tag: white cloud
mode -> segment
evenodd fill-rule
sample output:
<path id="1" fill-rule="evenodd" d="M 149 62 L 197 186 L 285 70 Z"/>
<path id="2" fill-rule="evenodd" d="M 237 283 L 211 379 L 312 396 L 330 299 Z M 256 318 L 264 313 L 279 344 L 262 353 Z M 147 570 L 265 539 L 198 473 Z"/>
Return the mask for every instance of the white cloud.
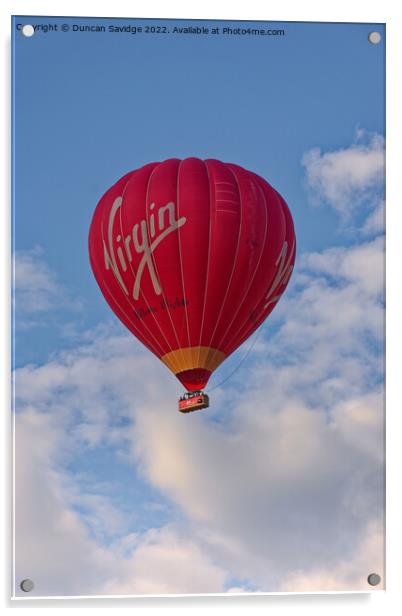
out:
<path id="1" fill-rule="evenodd" d="M 43 259 L 43 250 L 39 247 L 35 247 L 34 249 L 25 251 L 18 251 L 15 255 L 15 291 L 19 294 L 21 303 L 24 310 L 32 312 L 39 312 L 48 310 L 58 299 L 60 292 L 60 287 L 55 274 L 50 269 L 46 262 Z"/>
<path id="2" fill-rule="evenodd" d="M 384 462 L 384 452 L 379 441 L 379 436 L 383 436 L 384 425 L 384 419 L 383 414 L 379 412 L 382 408 L 384 403 L 382 392 L 371 392 L 356 398 L 350 398 L 346 401 L 340 404 L 336 404 L 333 408 L 331 416 L 333 428 L 337 429 L 345 441 L 353 445 L 358 451 L 375 461 Z"/>
<path id="3" fill-rule="evenodd" d="M 270 392 L 268 388 L 261 389 L 242 398 L 226 431 L 202 420 L 185 424 L 159 411 L 143 413 L 137 416 L 132 439 L 146 476 L 184 510 L 193 522 L 201 541 L 207 543 L 212 554 L 237 577 L 250 577 L 255 585 L 265 590 L 277 590 L 277 585 L 290 567 L 297 566 L 308 570 L 312 563 L 321 567 L 335 564 L 349 554 L 353 554 L 373 515 L 378 515 L 382 476 L 378 459 L 378 449 L 382 444 L 381 399 L 373 395 L 371 403 L 378 421 L 371 421 L 364 396 L 354 401 L 357 409 L 348 414 L 348 406 L 337 405 L 333 417 L 322 410 L 303 407 L 293 397 L 287 401 L 283 392 L 282 407 L 278 406 L 278 391 L 274 391 L 274 403 L 270 405 Z"/>
<path id="4" fill-rule="evenodd" d="M 22 427 L 16 431 L 28 435 L 16 452 L 27 483 L 40 489 L 26 489 L 20 476 L 16 487 L 23 489 L 17 532 L 22 547 L 27 542 L 30 549 L 18 551 L 18 572 L 38 571 L 40 582 L 53 594 L 65 585 L 70 592 L 125 593 L 218 592 L 229 578 L 238 581 L 232 588 L 253 587 L 263 591 L 298 590 L 302 582 L 347 589 L 367 578 L 369 566 L 383 576 L 379 555 L 381 540 L 370 543 L 368 536 L 382 515 L 383 499 L 382 443 L 383 439 L 383 404 L 380 377 L 383 332 L 382 277 L 383 241 L 378 237 L 359 246 L 331 249 L 302 257 L 292 288 L 282 301 L 277 331 L 257 346 L 252 363 L 242 369 L 243 390 L 228 385 L 223 393 L 216 389 L 209 411 L 183 416 L 176 412 L 177 385 L 159 362 L 128 336 L 116 335 L 113 331 L 93 332 L 79 348 L 60 353 L 44 366 L 29 365 L 16 371 L 17 409 Z M 104 496 L 72 488 L 73 479 L 63 468 L 78 448 L 95 448 L 101 445 L 112 447 L 149 485 L 182 512 L 183 524 L 171 524 L 143 533 L 127 533 L 125 520 Z M 109 520 L 117 539 L 107 548 L 99 540 Z M 74 502 L 88 508 L 89 513 L 82 517 L 72 509 Z M 131 418 L 131 424 L 121 427 L 118 418 Z M 59 564 L 51 574 L 47 574 L 56 556 Z M 73 568 L 73 559 L 81 558 L 82 567 Z M 369 552 L 375 556 L 366 562 L 361 555 Z M 92 526 L 93 536 L 88 535 L 86 524 Z"/>
<path id="5" fill-rule="evenodd" d="M 26 329 L 40 325 L 44 326 L 47 322 L 42 318 L 52 311 L 63 306 L 76 311 L 81 308 L 80 303 L 70 297 L 66 289 L 59 281 L 54 271 L 49 267 L 44 258 L 44 251 L 39 245 L 30 250 L 21 250 L 16 252 L 14 256 L 14 300 L 17 313 L 17 324 L 19 329 Z"/>
<path id="6" fill-rule="evenodd" d="M 326 202 L 343 216 L 347 216 L 353 213 L 366 201 L 372 201 L 373 197 L 382 186 L 384 179 L 385 151 L 384 137 L 375 133 L 366 143 L 354 143 L 350 147 L 324 153 L 318 148 L 314 148 L 305 153 L 301 160 L 306 172 L 308 185 L 316 199 Z M 363 136 L 360 131 L 359 140 Z"/>
<path id="7" fill-rule="evenodd" d="M 27 408 L 16 420 L 16 517 L 15 521 L 16 551 L 16 583 L 25 578 L 33 579 L 35 586 L 32 594 L 37 596 L 68 595 L 158 594 L 210 592 L 222 592 L 227 572 L 212 562 L 196 543 L 184 535 L 180 528 L 171 525 L 139 534 L 125 534 L 125 524 L 120 513 L 106 498 L 99 495 L 80 493 L 63 467 L 63 461 L 69 458 L 68 436 L 56 417 Z M 120 538 L 106 548 L 97 536 L 105 530 L 116 532 L 120 528 Z M 76 512 L 73 505 L 87 508 L 88 514 L 83 517 Z M 16 595 L 25 594 L 16 587 Z"/>
<path id="8" fill-rule="evenodd" d="M 180 530 L 173 525 L 158 529 L 152 529 L 145 533 L 140 542 L 136 543 L 132 556 L 116 564 L 115 577 L 104 586 L 104 594 L 184 594 L 217 593 L 224 591 L 224 584 L 227 572 L 212 562 L 208 556 L 204 554 L 197 543 L 184 536 Z"/>
<path id="9" fill-rule="evenodd" d="M 373 236 L 378 234 L 384 232 L 385 226 L 385 204 L 384 200 L 380 200 L 379 204 L 376 207 L 370 214 L 367 218 L 363 226 L 361 231 L 364 236 Z"/>
<path id="10" fill-rule="evenodd" d="M 35 586 L 35 594 L 84 594 L 102 579 L 103 570 L 107 561 L 107 555 L 102 548 L 89 540 L 84 524 L 65 503 L 65 481 L 61 472 L 62 462 L 58 455 L 63 449 L 63 427 L 58 425 L 56 418 L 28 408 L 22 415 L 17 417 L 16 434 L 15 504 L 16 508 L 15 523 L 16 555 L 16 583 L 25 578 L 33 579 Z"/>
<path id="11" fill-rule="evenodd" d="M 302 256 L 300 266 L 304 269 L 308 269 L 314 274 L 325 274 L 337 279 L 338 283 L 349 282 L 355 282 L 357 291 L 367 296 L 382 297 L 384 292 L 385 279 L 384 274 L 384 236 L 379 236 L 372 241 L 347 248 L 332 248 L 320 253 L 309 253 Z"/>
<path id="12" fill-rule="evenodd" d="M 349 560 L 341 560 L 334 568 L 313 570 L 309 572 L 297 571 L 290 573 L 282 584 L 283 591 L 291 587 L 294 592 L 341 591 L 371 590 L 375 589 L 380 590 L 385 588 L 384 577 L 376 587 L 370 587 L 367 582 L 367 578 L 370 573 L 382 573 L 384 569 L 384 524 L 378 520 L 368 525 L 366 532 L 356 550 Z"/>

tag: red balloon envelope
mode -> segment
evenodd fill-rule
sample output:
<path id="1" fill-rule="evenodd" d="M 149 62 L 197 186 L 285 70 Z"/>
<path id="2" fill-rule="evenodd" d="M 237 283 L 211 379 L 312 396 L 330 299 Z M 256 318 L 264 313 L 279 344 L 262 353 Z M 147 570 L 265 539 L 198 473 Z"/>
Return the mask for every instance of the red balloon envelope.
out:
<path id="1" fill-rule="evenodd" d="M 148 164 L 125 175 L 108 190 L 97 205 L 89 231 L 89 253 L 94 275 L 110 307 L 131 332 L 169 368 L 189 391 L 203 389 L 213 371 L 244 341 L 248 338 L 270 313 L 285 290 L 292 271 L 295 257 L 295 234 L 291 215 L 283 197 L 261 177 L 236 165 L 209 159 L 188 158 L 184 160 L 173 159 Z"/>

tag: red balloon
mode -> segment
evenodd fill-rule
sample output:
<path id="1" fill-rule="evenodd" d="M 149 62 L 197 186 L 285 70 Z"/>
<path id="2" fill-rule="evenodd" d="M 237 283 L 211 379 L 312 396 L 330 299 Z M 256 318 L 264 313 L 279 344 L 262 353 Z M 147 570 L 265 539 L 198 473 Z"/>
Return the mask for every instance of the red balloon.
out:
<path id="1" fill-rule="evenodd" d="M 284 199 L 261 177 L 236 165 L 209 159 L 188 158 L 184 160 L 173 159 L 148 164 L 125 175 L 108 190 L 98 203 L 89 231 L 89 252 L 93 272 L 103 294 L 113 311 L 132 333 L 168 367 L 189 391 L 203 389 L 213 371 L 256 330 L 273 309 L 284 291 L 291 275 L 295 258 L 295 236 L 292 218 Z"/>

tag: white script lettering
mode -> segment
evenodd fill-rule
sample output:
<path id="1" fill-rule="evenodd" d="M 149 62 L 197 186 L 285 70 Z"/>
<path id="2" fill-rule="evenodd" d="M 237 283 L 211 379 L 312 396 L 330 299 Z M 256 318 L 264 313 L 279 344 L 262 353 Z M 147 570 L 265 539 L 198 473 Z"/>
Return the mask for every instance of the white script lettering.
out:
<path id="1" fill-rule="evenodd" d="M 281 251 L 276 262 L 277 267 L 279 265 L 276 275 L 266 295 L 265 299 L 267 300 L 264 306 L 264 310 L 272 303 L 276 302 L 281 298 L 281 293 L 274 295 L 281 285 L 287 284 L 293 269 L 293 267 L 290 263 L 294 254 L 295 244 L 294 242 L 287 260 L 288 244 L 285 240 L 283 244 Z"/>
<path id="2" fill-rule="evenodd" d="M 186 217 L 175 219 L 175 205 L 172 201 L 159 208 L 156 216 L 159 234 L 150 244 L 149 238 L 154 238 L 157 232 L 154 212 L 151 214 L 149 224 L 145 219 L 134 225 L 131 234 L 122 239 L 122 235 L 117 235 L 115 239 L 120 244 L 117 248 L 118 262 L 116 258 L 113 241 L 113 228 L 116 215 L 122 203 L 122 197 L 117 197 L 113 203 L 109 216 L 107 238 L 107 244 L 103 238 L 104 260 L 106 269 L 111 269 L 115 277 L 125 294 L 130 295 L 122 278 L 121 271 L 127 271 L 127 264 L 132 262 L 133 256 L 130 244 L 132 243 L 135 253 L 144 254 L 138 266 L 132 291 L 132 296 L 137 301 L 139 297 L 142 275 L 146 266 L 148 271 L 156 294 L 160 295 L 162 291 L 154 266 L 152 254 L 161 241 L 171 233 L 186 223 Z M 156 204 L 152 203 L 149 210 L 153 210 Z M 166 217 L 168 221 L 168 225 L 165 229 Z"/>

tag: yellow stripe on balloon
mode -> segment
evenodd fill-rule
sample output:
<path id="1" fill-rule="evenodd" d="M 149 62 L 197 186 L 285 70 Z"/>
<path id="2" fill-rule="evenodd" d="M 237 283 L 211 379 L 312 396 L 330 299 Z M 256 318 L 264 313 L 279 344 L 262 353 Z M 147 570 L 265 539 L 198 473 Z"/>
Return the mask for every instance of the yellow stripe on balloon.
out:
<path id="1" fill-rule="evenodd" d="M 223 362 L 226 357 L 224 353 L 211 347 L 203 346 L 195 346 L 193 347 L 186 347 L 172 351 L 164 355 L 160 358 L 171 371 L 175 374 L 187 370 L 195 369 L 199 368 L 208 370 L 212 372 Z"/>

